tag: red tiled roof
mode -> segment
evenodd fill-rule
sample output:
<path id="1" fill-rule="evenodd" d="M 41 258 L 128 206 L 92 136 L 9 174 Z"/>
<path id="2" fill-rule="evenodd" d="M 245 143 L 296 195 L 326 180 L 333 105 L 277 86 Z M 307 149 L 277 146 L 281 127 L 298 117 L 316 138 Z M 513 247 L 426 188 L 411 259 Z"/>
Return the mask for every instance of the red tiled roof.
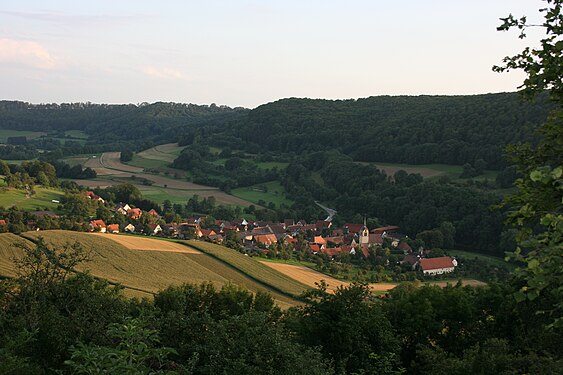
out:
<path id="1" fill-rule="evenodd" d="M 437 258 L 424 258 L 420 259 L 420 263 L 422 270 L 428 270 L 444 268 L 449 268 L 454 267 L 453 261 L 451 257 L 439 257 Z"/>
<path id="2" fill-rule="evenodd" d="M 373 233 L 381 234 L 384 232 L 388 232 L 397 230 L 401 227 L 397 226 L 386 226 L 384 227 L 376 228 L 370 231 Z"/>
<path id="3" fill-rule="evenodd" d="M 107 225 L 107 230 L 110 232 L 119 231 L 119 225 L 117 224 L 109 224 L 111 225 Z"/>
<path id="4" fill-rule="evenodd" d="M 319 252 L 320 250 L 320 246 L 316 244 L 310 244 L 310 250 L 313 252 Z"/>
<path id="5" fill-rule="evenodd" d="M 6 221 L 4 220 L 0 220 L 0 225 L 6 225 Z"/>
<path id="6" fill-rule="evenodd" d="M 277 242 L 277 239 L 275 235 L 273 234 L 263 234 L 261 235 L 254 235 L 254 240 L 258 243 L 262 243 L 266 245 L 269 245 Z"/>
<path id="7" fill-rule="evenodd" d="M 342 248 L 339 247 L 335 248 L 327 248 L 320 251 L 326 254 L 331 257 L 339 254 L 343 251 Z"/>
<path id="8" fill-rule="evenodd" d="M 400 242 L 398 246 L 398 249 L 409 252 L 413 251 L 412 250 L 412 249 L 408 243 L 404 242 Z"/>
<path id="9" fill-rule="evenodd" d="M 314 236 L 314 238 L 313 242 L 316 244 L 323 245 L 321 244 L 325 244 L 328 242 L 321 236 Z"/>
<path id="10" fill-rule="evenodd" d="M 356 233 L 360 232 L 363 226 L 363 224 L 356 224 L 349 223 L 344 225 L 344 227 L 348 229 L 348 231 L 352 233 Z"/>
<path id="11" fill-rule="evenodd" d="M 93 220 L 89 223 L 95 228 L 98 227 L 102 228 L 106 227 L 106 225 L 104 221 L 102 220 Z"/>

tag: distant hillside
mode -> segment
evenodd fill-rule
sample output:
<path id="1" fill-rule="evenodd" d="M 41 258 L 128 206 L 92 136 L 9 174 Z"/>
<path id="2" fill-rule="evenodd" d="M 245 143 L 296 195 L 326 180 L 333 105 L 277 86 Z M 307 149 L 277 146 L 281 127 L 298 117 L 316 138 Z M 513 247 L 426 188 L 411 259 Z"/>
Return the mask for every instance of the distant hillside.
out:
<path id="1" fill-rule="evenodd" d="M 279 153 L 328 150 L 335 149 L 360 161 L 372 161 L 417 164 L 437 163 L 462 165 L 481 159 L 485 160 L 488 168 L 500 168 L 503 163 L 502 159 L 503 149 L 507 144 L 525 141 L 534 141 L 536 129 L 545 119 L 549 109 L 544 97 L 534 103 L 524 103 L 516 92 L 467 96 L 381 96 L 355 100 L 319 100 L 290 98 L 263 105 L 251 111 L 234 126 L 227 130 L 227 134 L 240 139 L 249 151 Z"/>
<path id="2" fill-rule="evenodd" d="M 219 124 L 235 119 L 248 110 L 241 108 L 230 108 L 225 106 L 172 103 L 159 102 L 151 104 L 145 103 L 138 105 L 129 104 L 125 105 L 115 105 L 84 103 L 46 104 L 33 104 L 17 101 L 0 101 L 0 129 L 8 129 L 45 132 L 56 131 L 80 130 L 86 132 L 90 137 L 87 144 L 107 144 L 119 141 L 144 141 L 157 144 L 162 143 L 175 142 L 180 134 L 190 127 L 197 126 Z"/>

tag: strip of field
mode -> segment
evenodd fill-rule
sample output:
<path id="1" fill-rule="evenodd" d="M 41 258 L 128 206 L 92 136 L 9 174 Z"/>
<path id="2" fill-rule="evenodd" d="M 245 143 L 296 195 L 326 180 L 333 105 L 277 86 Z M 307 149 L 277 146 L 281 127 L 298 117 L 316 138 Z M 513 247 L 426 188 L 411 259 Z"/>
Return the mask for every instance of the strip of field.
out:
<path id="1" fill-rule="evenodd" d="M 22 251 L 13 244 L 24 241 L 29 244 L 42 235 L 51 246 L 61 247 L 69 243 L 79 242 L 84 250 L 90 254 L 91 260 L 78 267 L 78 271 L 88 271 L 93 275 L 124 286 L 126 295 L 134 297 L 149 297 L 154 293 L 171 285 L 180 285 L 184 283 L 194 283 L 211 282 L 218 288 L 230 283 L 242 286 L 253 292 L 269 292 L 280 306 L 284 308 L 296 305 L 298 301 L 275 291 L 245 275 L 221 261 L 181 244 L 142 237 L 138 237 L 137 249 L 153 247 L 153 241 L 162 242 L 157 251 L 138 251 L 132 250 L 113 240 L 130 237 L 125 236 L 109 235 L 95 235 L 87 233 L 53 230 L 54 231 L 28 232 L 23 234 L 24 238 L 8 233 L 0 234 L 0 275 L 11 277 L 15 276 L 15 267 L 12 259 L 21 257 Z M 171 244 L 184 248 L 187 252 L 160 250 L 168 248 Z M 144 241 L 151 245 L 143 245 Z"/>
<path id="2" fill-rule="evenodd" d="M 323 279 L 328 285 L 327 291 L 331 292 L 335 292 L 338 287 L 351 285 L 350 283 L 333 278 L 304 266 L 281 263 L 277 263 L 265 261 L 262 261 L 262 263 L 312 288 L 316 287 Z M 384 283 L 374 283 L 369 285 L 370 289 L 377 292 L 384 292 L 394 288 L 398 284 Z"/>
<path id="3" fill-rule="evenodd" d="M 209 196 L 214 196 L 218 203 L 227 205 L 250 206 L 252 202 L 222 192 L 218 188 L 195 184 L 184 180 L 174 179 L 152 174 L 144 173 L 142 168 L 135 167 L 120 163 L 120 152 L 108 152 L 97 158 L 89 158 L 85 165 L 95 170 L 98 175 L 104 177 L 100 180 L 73 180 L 78 184 L 89 187 L 104 186 L 111 186 L 108 180 L 114 180 L 113 184 L 128 182 L 136 185 L 143 190 L 149 190 L 157 188 L 164 189 L 166 194 L 154 194 L 163 196 L 159 199 L 155 199 L 159 202 L 169 198 L 165 196 L 168 194 L 179 197 L 181 202 L 184 203 L 195 194 L 202 197 Z M 142 177 L 153 182 L 152 186 L 145 186 L 142 182 L 131 179 L 132 176 Z"/>
<path id="4" fill-rule="evenodd" d="M 272 202 L 278 207 L 282 204 L 290 205 L 294 202 L 290 200 L 285 196 L 285 191 L 282 185 L 277 181 L 268 182 L 247 187 L 236 188 L 232 190 L 232 194 L 242 199 L 253 202 L 256 204 L 261 204 L 258 202 L 262 201 L 267 203 Z"/>
<path id="5" fill-rule="evenodd" d="M 254 279 L 262 282 L 276 290 L 291 296 L 298 296 L 308 289 L 309 285 L 305 284 L 286 275 L 273 268 L 269 267 L 254 259 L 244 255 L 234 250 L 214 244 L 195 240 L 184 241 L 191 246 L 224 262 L 230 265 L 236 269 Z"/>
<path id="6" fill-rule="evenodd" d="M 176 143 L 169 143 L 156 146 L 138 153 L 137 155 L 145 159 L 159 160 L 168 163 L 172 163 L 178 156 L 185 147 L 186 146 L 180 146 Z"/>
<path id="7" fill-rule="evenodd" d="M 130 250 L 166 251 L 167 252 L 176 252 L 194 254 L 202 254 L 201 252 L 185 245 L 174 242 L 156 239 L 137 236 L 130 236 L 102 233 L 93 233 L 90 235 L 103 237 L 115 242 L 125 247 Z"/>

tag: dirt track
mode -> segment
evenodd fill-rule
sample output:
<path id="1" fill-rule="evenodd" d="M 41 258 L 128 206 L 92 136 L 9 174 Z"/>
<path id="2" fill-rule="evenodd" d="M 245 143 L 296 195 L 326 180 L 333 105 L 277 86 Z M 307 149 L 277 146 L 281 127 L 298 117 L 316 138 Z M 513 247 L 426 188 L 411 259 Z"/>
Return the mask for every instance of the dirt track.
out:
<path id="1" fill-rule="evenodd" d="M 306 285 L 314 288 L 322 279 L 328 284 L 328 290 L 333 293 L 340 286 L 347 286 L 351 283 L 338 280 L 304 266 L 300 266 L 281 263 L 277 263 L 262 261 L 262 263 Z M 394 288 L 397 284 L 381 283 L 370 284 L 370 289 L 376 291 L 387 291 Z"/>
<path id="2" fill-rule="evenodd" d="M 200 252 L 190 247 L 178 243 L 150 238 L 127 236 L 105 233 L 93 233 L 92 235 L 102 236 L 114 241 L 131 250 L 160 251 L 194 254 L 203 254 Z"/>

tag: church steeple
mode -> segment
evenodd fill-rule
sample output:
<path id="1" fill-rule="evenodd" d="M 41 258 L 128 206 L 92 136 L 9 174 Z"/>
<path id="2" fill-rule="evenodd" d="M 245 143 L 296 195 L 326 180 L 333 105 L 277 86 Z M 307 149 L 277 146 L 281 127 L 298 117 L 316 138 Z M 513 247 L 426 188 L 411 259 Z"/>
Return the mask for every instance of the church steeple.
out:
<path id="1" fill-rule="evenodd" d="M 364 224 L 360 231 L 359 242 L 360 245 L 365 244 L 369 244 L 369 230 L 367 226 L 367 220 L 365 216 L 364 219 Z"/>

